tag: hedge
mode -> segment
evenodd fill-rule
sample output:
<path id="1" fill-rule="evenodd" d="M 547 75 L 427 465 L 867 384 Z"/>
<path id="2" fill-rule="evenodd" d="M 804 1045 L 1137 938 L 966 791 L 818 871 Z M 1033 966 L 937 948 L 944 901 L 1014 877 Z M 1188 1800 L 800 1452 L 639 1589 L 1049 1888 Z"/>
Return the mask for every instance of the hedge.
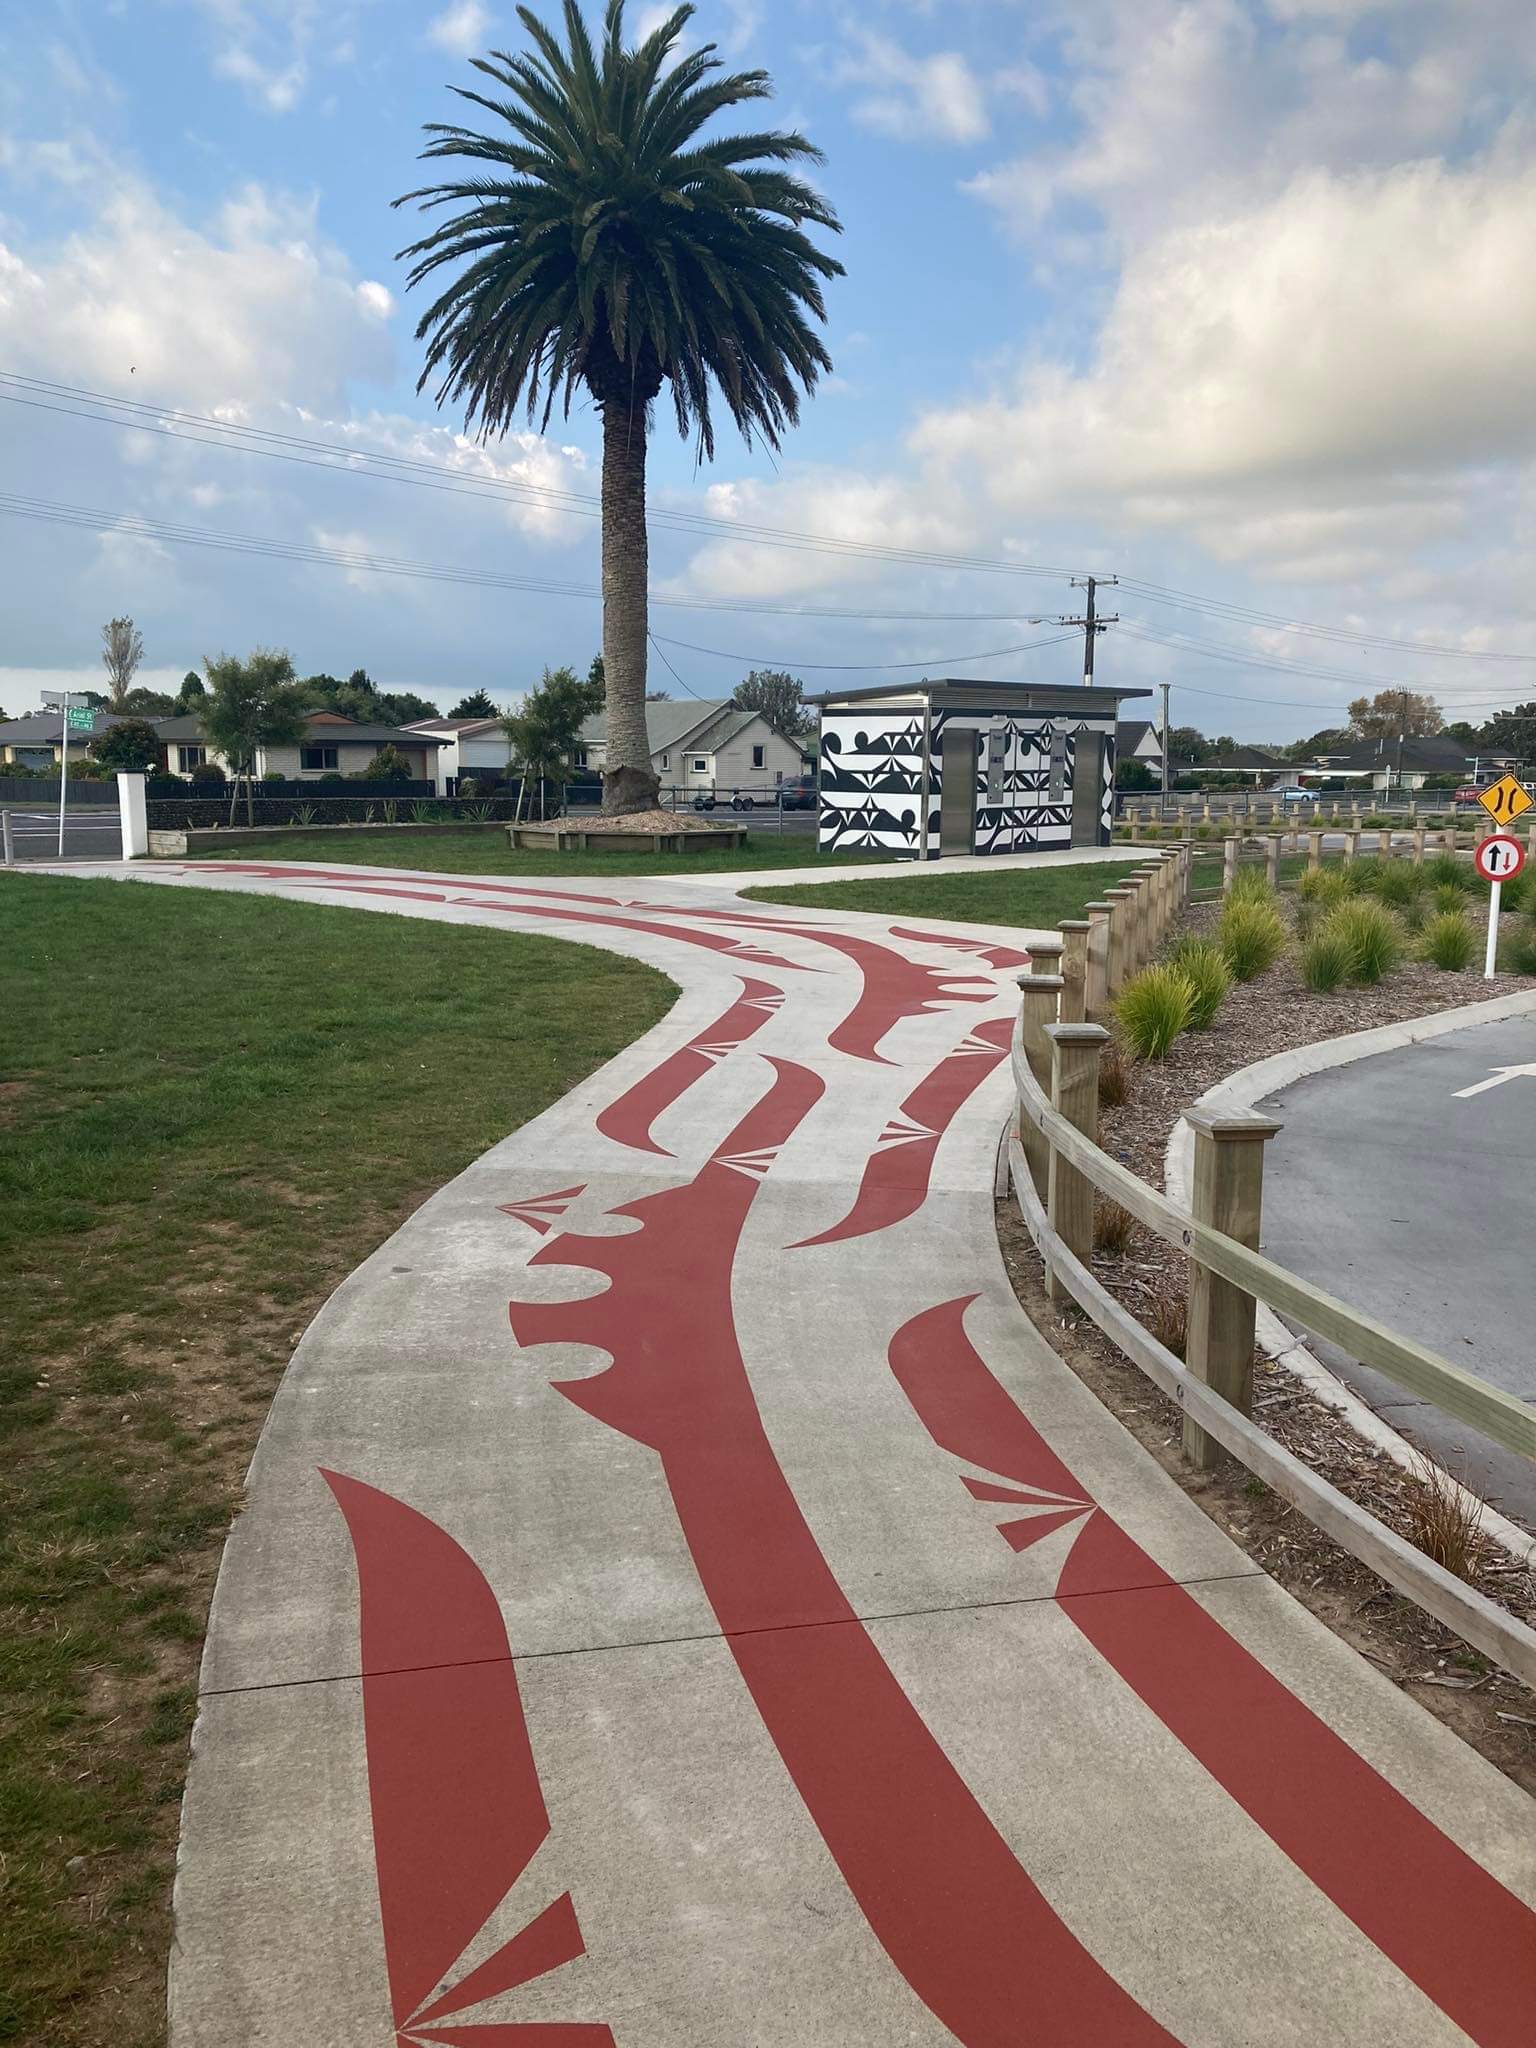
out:
<path id="1" fill-rule="evenodd" d="M 327 826 L 368 823 L 446 822 L 457 818 L 510 820 L 516 802 L 515 794 L 484 800 L 400 796 L 388 791 L 371 796 L 321 796 L 310 786 L 302 798 L 256 795 L 249 819 L 243 792 L 231 820 L 229 798 L 152 797 L 146 803 L 147 825 L 154 830 L 206 829 L 218 826 L 270 825 Z"/>

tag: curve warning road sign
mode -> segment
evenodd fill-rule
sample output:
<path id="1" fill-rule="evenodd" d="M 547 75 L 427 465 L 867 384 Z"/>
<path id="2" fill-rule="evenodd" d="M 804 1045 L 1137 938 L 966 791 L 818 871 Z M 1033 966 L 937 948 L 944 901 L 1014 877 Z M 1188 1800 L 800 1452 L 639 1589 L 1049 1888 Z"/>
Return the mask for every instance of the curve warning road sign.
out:
<path id="1" fill-rule="evenodd" d="M 1487 788 L 1478 793 L 1478 801 L 1499 826 L 1507 826 L 1517 819 L 1536 802 L 1522 785 L 1514 776 L 1506 774 Z"/>

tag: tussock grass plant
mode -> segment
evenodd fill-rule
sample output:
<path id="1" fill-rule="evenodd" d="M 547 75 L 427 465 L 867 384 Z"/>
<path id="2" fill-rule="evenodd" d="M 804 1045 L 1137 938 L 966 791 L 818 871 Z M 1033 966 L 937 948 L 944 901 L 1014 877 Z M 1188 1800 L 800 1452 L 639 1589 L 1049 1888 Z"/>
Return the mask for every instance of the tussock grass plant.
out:
<path id="1" fill-rule="evenodd" d="M 1425 1554 L 1460 1579 L 1472 1580 L 1488 1541 L 1482 1529 L 1478 1502 L 1445 1468 L 1421 1452 L 1404 1491 L 1410 1539 Z"/>
<path id="2" fill-rule="evenodd" d="M 1360 897 L 1343 904 L 1330 913 L 1319 934 L 1336 933 L 1349 948 L 1351 959 L 1349 979 L 1360 986 L 1376 985 L 1401 961 L 1403 948 L 1401 927 L 1389 909 L 1378 901 Z"/>
<path id="3" fill-rule="evenodd" d="M 1103 1049 L 1100 1060 L 1098 1082 L 1098 1104 L 1101 1111 L 1121 1107 L 1130 1100 L 1132 1092 L 1130 1063 L 1119 1040 L 1112 1039 Z"/>
<path id="4" fill-rule="evenodd" d="M 1501 939 L 1496 962 L 1499 971 L 1524 976 L 1536 976 L 1536 918 L 1520 920 L 1509 935 Z"/>
<path id="5" fill-rule="evenodd" d="M 1218 942 L 1234 978 L 1245 982 L 1252 980 L 1265 971 L 1279 958 L 1286 945 L 1286 927 L 1272 898 L 1232 897 L 1226 901 L 1218 927 Z"/>
<path id="6" fill-rule="evenodd" d="M 1325 924 L 1305 939 L 1300 955 L 1300 968 L 1305 985 L 1315 993 L 1332 993 L 1350 978 L 1353 962 L 1353 953 L 1347 936 Z"/>
<path id="7" fill-rule="evenodd" d="M 1220 947 L 1209 939 L 1187 934 L 1170 951 L 1168 963 L 1184 976 L 1190 987 L 1191 1003 L 1188 1028 L 1198 1030 L 1208 1029 L 1231 985 L 1231 970 Z"/>
<path id="8" fill-rule="evenodd" d="M 1433 910 L 1438 913 L 1463 913 L 1467 900 L 1466 892 L 1454 885 L 1436 884 L 1431 893 L 1431 902 Z"/>
<path id="9" fill-rule="evenodd" d="M 1188 1309 L 1187 1292 L 1180 1288 L 1165 1285 L 1153 1294 L 1145 1320 L 1147 1329 L 1157 1341 L 1181 1360 L 1186 1358 L 1188 1339 Z"/>
<path id="10" fill-rule="evenodd" d="M 1460 909 L 1437 911 L 1423 926 L 1422 947 L 1424 957 L 1441 970 L 1453 972 L 1465 971 L 1476 951 L 1477 936 L 1469 920 Z"/>
<path id="11" fill-rule="evenodd" d="M 1135 1222 L 1130 1212 L 1119 1203 L 1104 1197 L 1097 1197 L 1095 1206 L 1094 1243 L 1096 1250 L 1111 1256 L 1121 1256 L 1129 1247 Z"/>
<path id="12" fill-rule="evenodd" d="M 1471 893 L 1477 888 L 1477 879 L 1470 865 L 1462 863 L 1452 853 L 1443 850 L 1425 861 L 1422 871 L 1428 882 L 1435 887 L 1453 888 L 1462 893 Z"/>
<path id="13" fill-rule="evenodd" d="M 1369 890 L 1378 900 L 1401 912 L 1407 912 L 1416 904 L 1428 885 L 1421 869 L 1404 862 L 1393 862 L 1380 865 L 1368 883 Z"/>
<path id="14" fill-rule="evenodd" d="M 1230 902 L 1235 900 L 1273 902 L 1276 894 L 1269 884 L 1264 869 L 1258 865 L 1239 866 L 1226 900 Z"/>
<path id="15" fill-rule="evenodd" d="M 1176 967 L 1155 963 L 1127 981 L 1116 1002 L 1116 1015 L 1120 1033 L 1128 1049 L 1136 1058 L 1155 1059 L 1164 1057 L 1174 1041 L 1190 1022 L 1195 997 L 1190 982 Z"/>
<path id="16" fill-rule="evenodd" d="M 1340 864 L 1304 870 L 1298 882 L 1298 894 L 1303 901 L 1327 908 L 1345 900 L 1353 891 L 1351 870 Z"/>

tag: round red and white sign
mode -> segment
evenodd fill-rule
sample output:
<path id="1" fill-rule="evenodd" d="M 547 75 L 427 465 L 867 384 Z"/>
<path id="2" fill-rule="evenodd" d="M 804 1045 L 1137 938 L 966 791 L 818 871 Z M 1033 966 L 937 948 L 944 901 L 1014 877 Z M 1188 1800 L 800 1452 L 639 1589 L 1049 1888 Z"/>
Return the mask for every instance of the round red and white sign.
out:
<path id="1" fill-rule="evenodd" d="M 1519 874 L 1525 863 L 1525 850 L 1513 836 L 1506 834 L 1494 834 L 1483 840 L 1476 847 L 1474 861 L 1477 872 L 1486 881 L 1507 882 Z"/>

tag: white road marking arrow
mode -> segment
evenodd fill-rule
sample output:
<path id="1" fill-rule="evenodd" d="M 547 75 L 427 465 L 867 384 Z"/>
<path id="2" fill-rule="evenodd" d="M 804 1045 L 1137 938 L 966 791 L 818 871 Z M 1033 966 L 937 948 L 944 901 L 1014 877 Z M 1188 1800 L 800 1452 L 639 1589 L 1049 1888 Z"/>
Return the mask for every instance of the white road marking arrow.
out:
<path id="1" fill-rule="evenodd" d="M 1490 1077 L 1481 1082 L 1454 1092 L 1453 1099 L 1462 1099 L 1475 1096 L 1497 1087 L 1514 1078 L 1521 1077 L 1536 1078 L 1536 1062 L 1507 1066 L 1492 1070 Z"/>

